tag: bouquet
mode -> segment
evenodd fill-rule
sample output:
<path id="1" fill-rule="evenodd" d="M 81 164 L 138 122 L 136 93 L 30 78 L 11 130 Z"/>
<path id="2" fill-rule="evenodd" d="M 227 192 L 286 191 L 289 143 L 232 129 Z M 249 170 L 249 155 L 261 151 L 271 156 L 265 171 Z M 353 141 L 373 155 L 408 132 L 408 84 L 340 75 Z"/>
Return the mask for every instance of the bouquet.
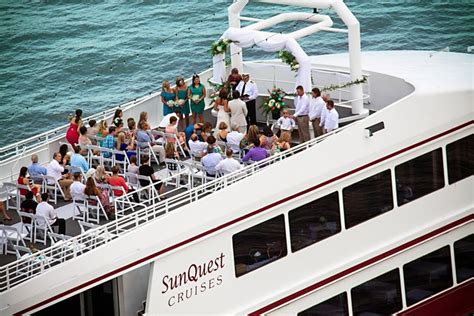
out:
<path id="1" fill-rule="evenodd" d="M 201 98 L 200 97 L 199 95 L 192 95 L 191 99 L 196 102 L 197 101 Z"/>
<path id="2" fill-rule="evenodd" d="M 286 94 L 281 88 L 273 87 L 273 89 L 272 90 L 268 90 L 269 94 L 269 98 L 261 105 L 261 107 L 264 113 L 267 113 L 275 111 L 281 111 L 286 108 L 286 103 L 284 102 L 284 98 Z"/>
<path id="3" fill-rule="evenodd" d="M 213 56 L 225 53 L 228 47 L 233 41 L 226 39 L 220 39 L 220 40 L 213 42 L 211 46 L 211 55 Z"/>
<path id="4" fill-rule="evenodd" d="M 281 58 L 282 62 L 288 64 L 290 67 L 292 71 L 297 71 L 299 68 L 299 64 L 294 55 L 290 52 L 285 50 L 281 50 L 278 54 L 279 58 Z"/>
<path id="5" fill-rule="evenodd" d="M 174 107 L 175 105 L 175 101 L 174 100 L 170 100 L 166 102 L 167 106 L 170 107 Z"/>
<path id="6" fill-rule="evenodd" d="M 178 99 L 175 105 L 178 107 L 179 105 L 180 107 L 183 106 L 185 104 L 185 100 L 183 99 Z"/>

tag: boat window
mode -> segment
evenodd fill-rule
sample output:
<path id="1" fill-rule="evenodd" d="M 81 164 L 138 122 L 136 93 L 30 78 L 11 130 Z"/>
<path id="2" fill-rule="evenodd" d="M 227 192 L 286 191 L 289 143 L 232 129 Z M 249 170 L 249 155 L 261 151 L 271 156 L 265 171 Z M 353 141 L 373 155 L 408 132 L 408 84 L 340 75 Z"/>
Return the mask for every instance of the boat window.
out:
<path id="1" fill-rule="evenodd" d="M 356 287 L 351 290 L 353 315 L 387 315 L 392 314 L 402 309 L 401 292 L 399 269 L 395 269 L 388 272 L 366 282 Z"/>
<path id="2" fill-rule="evenodd" d="M 313 316 L 321 315 L 344 316 L 349 316 L 348 310 L 347 297 L 346 291 L 323 302 L 313 306 L 297 314 L 299 316 Z"/>
<path id="3" fill-rule="evenodd" d="M 441 291 L 452 286 L 452 271 L 449 246 L 446 246 L 437 250 L 415 260 L 404 265 L 403 269 L 404 273 L 405 287 L 406 297 L 408 306 L 412 305 Z"/>
<path id="4" fill-rule="evenodd" d="M 397 200 L 399 206 L 403 205 L 419 198 L 437 190 L 444 186 L 443 164 L 441 148 L 435 150 L 418 157 L 399 165 L 395 168 L 397 191 Z"/>
<path id="5" fill-rule="evenodd" d="M 457 281 L 459 283 L 464 281 L 470 278 L 474 277 L 474 233 L 464 238 L 455 242 L 454 245 L 455 260 Z"/>
<path id="6" fill-rule="evenodd" d="M 287 256 L 284 215 L 283 214 L 249 228 L 233 236 L 233 243 L 235 270 L 237 278 L 249 272 L 257 269 L 281 258 Z"/>
<path id="7" fill-rule="evenodd" d="M 446 146 L 447 161 L 448 171 L 448 179 L 450 184 L 454 183 L 470 176 L 474 174 L 474 133 L 468 136 L 451 143 Z"/>
<path id="8" fill-rule="evenodd" d="M 297 208 L 289 212 L 289 219 L 291 242 L 291 247 L 293 252 L 297 251 L 308 246 L 324 239 L 341 231 L 340 222 L 340 211 L 339 207 L 338 192 L 333 193 L 311 202 Z"/>
<path id="9" fill-rule="evenodd" d="M 388 211 L 393 210 L 393 202 L 391 174 L 390 170 L 386 170 L 384 171 L 353 184 L 343 189 L 344 212 L 346 229 L 352 227 Z"/>

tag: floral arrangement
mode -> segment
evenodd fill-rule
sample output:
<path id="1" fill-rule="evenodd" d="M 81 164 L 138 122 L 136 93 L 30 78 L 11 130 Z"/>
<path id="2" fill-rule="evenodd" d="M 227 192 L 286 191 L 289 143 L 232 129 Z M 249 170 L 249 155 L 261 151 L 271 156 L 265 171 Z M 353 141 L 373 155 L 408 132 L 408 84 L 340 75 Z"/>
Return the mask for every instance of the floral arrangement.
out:
<path id="1" fill-rule="evenodd" d="M 274 86 L 272 90 L 268 90 L 269 94 L 269 98 L 261 105 L 261 107 L 264 113 L 267 113 L 275 111 L 281 111 L 286 108 L 286 103 L 284 102 L 284 98 L 287 94 L 280 88 L 278 88 Z"/>
<path id="2" fill-rule="evenodd" d="M 191 99 L 194 101 L 198 101 L 200 98 L 200 96 L 198 95 L 192 95 Z"/>
<path id="3" fill-rule="evenodd" d="M 174 107 L 176 103 L 175 102 L 174 100 L 170 100 L 166 102 L 167 106 L 170 107 Z"/>
<path id="4" fill-rule="evenodd" d="M 279 57 L 282 61 L 283 62 L 289 65 L 292 71 L 297 71 L 299 68 L 299 64 L 294 55 L 290 52 L 285 50 L 281 50 L 278 54 Z"/>
<path id="5" fill-rule="evenodd" d="M 233 41 L 226 39 L 220 39 L 220 40 L 213 42 L 211 46 L 211 55 L 213 56 L 225 53 L 228 47 Z"/>
<path id="6" fill-rule="evenodd" d="M 208 80 L 209 85 L 211 86 L 214 92 L 209 95 L 209 97 L 211 100 L 210 106 L 211 105 L 217 100 L 219 96 L 219 92 L 224 88 L 227 90 L 228 94 L 228 99 L 229 101 L 233 99 L 232 96 L 232 88 L 229 82 L 226 82 L 222 84 L 216 84 Z"/>

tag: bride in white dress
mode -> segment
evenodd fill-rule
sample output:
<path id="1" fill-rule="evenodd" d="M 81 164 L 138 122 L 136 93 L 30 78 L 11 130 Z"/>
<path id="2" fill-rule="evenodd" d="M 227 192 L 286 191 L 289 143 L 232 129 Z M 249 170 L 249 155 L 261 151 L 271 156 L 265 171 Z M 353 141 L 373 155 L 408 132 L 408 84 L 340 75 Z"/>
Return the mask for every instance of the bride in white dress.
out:
<path id="1" fill-rule="evenodd" d="M 217 121 L 215 131 L 219 130 L 219 126 L 221 122 L 225 122 L 227 126 L 227 129 L 229 132 L 230 128 L 230 110 L 228 106 L 228 102 L 227 91 L 223 88 L 219 93 L 219 98 L 216 99 L 214 103 L 214 110 L 218 111 L 217 116 Z"/>

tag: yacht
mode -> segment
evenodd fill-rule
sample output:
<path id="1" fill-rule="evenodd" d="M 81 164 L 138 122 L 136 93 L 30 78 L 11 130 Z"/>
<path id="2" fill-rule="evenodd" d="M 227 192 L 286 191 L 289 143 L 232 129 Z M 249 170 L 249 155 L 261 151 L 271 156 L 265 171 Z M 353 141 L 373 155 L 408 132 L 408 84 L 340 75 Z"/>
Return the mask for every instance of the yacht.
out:
<path id="1" fill-rule="evenodd" d="M 340 128 L 224 176 L 209 178 L 194 159 L 185 160 L 172 170 L 164 169 L 165 196 L 159 195 L 152 185 L 135 188 L 141 202 L 135 202 L 129 193 L 112 199 L 117 211 L 115 220 L 106 220 L 100 213 L 89 210 L 94 205 L 56 202 L 67 218 L 82 229 L 74 236 L 63 236 L 26 222 L 2 226 L 2 256 L 12 259 L 0 267 L 0 315 L 133 315 L 204 314 L 295 315 L 466 315 L 474 312 L 474 216 L 473 55 L 439 51 L 360 51 L 359 22 L 342 0 L 261 0 L 257 2 L 296 6 L 310 12 L 283 13 L 267 20 L 239 15 L 249 0 L 236 0 L 229 7 L 229 30 L 222 36 L 249 34 L 265 39 L 273 35 L 264 29 L 283 22 L 305 21 L 309 26 L 299 31 L 274 36 L 295 43 L 298 38 L 317 32 L 345 33 L 348 38 L 349 53 L 302 57 L 297 75 L 280 59 L 243 61 L 244 51 L 236 41 L 230 45 L 231 64 L 222 68 L 223 54 L 214 59 L 215 67 L 199 74 L 203 83 L 218 81 L 221 70 L 228 74 L 233 66 L 248 74 L 259 88 L 258 106 L 268 98 L 268 90 L 275 86 L 289 92 L 309 78 L 311 86 L 335 88 L 329 92 L 340 115 Z M 16 181 L 20 167 L 29 165 L 31 154 L 37 154 L 40 163 L 46 165 L 63 142 L 67 125 L 0 148 L 0 180 L 3 184 L 2 198 L 9 209 L 17 211 L 22 197 Z M 156 92 L 84 119 L 111 120 L 115 109 L 121 109 L 126 119 L 147 111 L 151 127 L 158 127 L 163 118 L 160 93 Z M 347 28 L 335 28 L 329 15 L 319 14 L 319 9 L 338 15 Z M 92 148 L 87 156 L 91 165 L 116 163 L 94 155 Z M 273 124 L 273 119 L 257 111 L 259 124 Z M 31 253 L 24 241 L 34 242 L 40 250 Z M 215 122 L 210 109 L 206 109 L 205 120 Z M 344 85 L 364 78 L 360 84 Z M 240 21 L 252 22 L 242 28 Z M 293 108 L 292 99 L 288 97 L 289 108 Z M 141 154 L 154 155 L 151 150 Z"/>

